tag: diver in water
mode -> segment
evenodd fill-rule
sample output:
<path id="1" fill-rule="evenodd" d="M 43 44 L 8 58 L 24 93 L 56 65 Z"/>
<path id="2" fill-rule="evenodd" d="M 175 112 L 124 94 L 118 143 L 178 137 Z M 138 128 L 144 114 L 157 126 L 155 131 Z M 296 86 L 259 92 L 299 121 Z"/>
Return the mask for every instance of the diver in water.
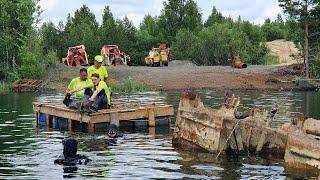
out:
<path id="1" fill-rule="evenodd" d="M 89 158 L 84 155 L 81 155 L 77 154 L 77 148 L 78 142 L 76 139 L 72 138 L 67 138 L 62 141 L 63 147 L 63 152 L 64 158 L 62 159 L 58 159 L 54 160 L 54 164 L 57 164 L 69 166 L 74 166 L 78 164 L 86 164 L 91 161 Z"/>
<path id="2" fill-rule="evenodd" d="M 119 137 L 123 137 L 123 134 L 119 133 L 118 128 L 115 124 L 109 124 L 107 127 L 107 134 L 108 138 L 107 140 L 109 144 L 109 145 L 113 145 L 117 144 L 117 141 Z"/>
<path id="3" fill-rule="evenodd" d="M 107 134 L 109 138 L 112 138 L 123 137 L 123 134 L 119 133 L 118 131 L 118 127 L 114 124 L 109 124 L 107 127 Z"/>

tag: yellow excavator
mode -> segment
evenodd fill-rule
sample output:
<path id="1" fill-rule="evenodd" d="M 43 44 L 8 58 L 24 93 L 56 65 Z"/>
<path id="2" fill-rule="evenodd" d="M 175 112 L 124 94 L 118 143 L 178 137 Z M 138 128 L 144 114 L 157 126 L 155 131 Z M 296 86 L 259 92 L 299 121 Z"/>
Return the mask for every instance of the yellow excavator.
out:
<path id="1" fill-rule="evenodd" d="M 152 48 L 149 52 L 149 54 L 146 58 L 145 56 L 145 61 L 146 65 L 151 66 L 160 66 L 160 67 L 164 65 L 164 66 L 168 66 L 169 62 L 168 55 L 167 51 L 163 50 L 162 50 L 159 48 Z"/>

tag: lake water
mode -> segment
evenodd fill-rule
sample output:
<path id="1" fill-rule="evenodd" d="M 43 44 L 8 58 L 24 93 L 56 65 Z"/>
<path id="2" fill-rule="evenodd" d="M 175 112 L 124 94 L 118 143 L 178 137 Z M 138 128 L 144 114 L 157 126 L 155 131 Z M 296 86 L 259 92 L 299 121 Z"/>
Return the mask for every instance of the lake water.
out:
<path id="1" fill-rule="evenodd" d="M 0 95 L 0 179 L 58 179 L 69 178 L 84 179 L 88 178 L 97 179 L 169 179 L 259 179 L 295 179 L 298 175 L 287 172 L 281 160 L 273 160 L 256 157 L 242 157 L 238 160 L 222 156 L 219 160 L 215 160 L 215 154 L 190 152 L 185 149 L 176 149 L 172 146 L 171 139 L 172 129 L 162 128 L 143 130 L 133 130 L 124 132 L 125 136 L 119 139 L 116 144 L 109 142 L 105 134 L 97 134 L 93 135 L 79 132 L 66 132 L 47 129 L 35 129 L 35 116 L 31 105 L 34 100 L 41 101 L 62 99 L 62 95 L 20 94 Z M 320 119 L 320 92 L 276 92 L 234 91 L 235 94 L 240 96 L 244 107 L 262 107 L 268 109 L 276 102 L 280 107 L 279 112 L 276 116 L 273 126 L 278 126 L 288 121 L 287 117 L 289 112 L 301 112 L 311 117 Z M 67 167 L 53 164 L 54 160 L 62 156 L 62 139 L 70 136 L 77 137 L 79 141 L 78 153 L 88 156 L 93 161 L 86 165 L 79 165 L 75 167 Z M 165 102 L 174 105 L 176 111 L 179 101 L 179 91 L 161 93 L 153 92 L 120 97 L 122 100 L 140 102 Z M 202 90 L 198 92 L 206 105 L 215 107 L 219 105 L 225 92 L 221 91 Z M 316 178 L 306 174 L 305 179 Z"/>

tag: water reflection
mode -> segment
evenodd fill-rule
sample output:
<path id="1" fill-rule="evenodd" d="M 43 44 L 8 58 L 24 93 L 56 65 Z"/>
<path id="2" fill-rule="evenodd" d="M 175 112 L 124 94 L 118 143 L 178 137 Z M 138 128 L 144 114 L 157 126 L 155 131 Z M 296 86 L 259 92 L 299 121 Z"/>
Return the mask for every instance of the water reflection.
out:
<path id="1" fill-rule="evenodd" d="M 21 94 L 23 95 L 12 94 L 8 95 L 0 95 L 0 101 L 3 105 L 0 109 L 0 179 L 53 179 L 74 178 L 78 179 L 91 178 L 111 178 L 140 179 L 160 178 L 173 179 L 187 178 L 202 179 L 281 179 L 295 175 L 284 172 L 283 162 L 275 160 L 268 160 L 257 157 L 243 157 L 239 160 L 223 156 L 216 161 L 214 154 L 199 152 L 193 152 L 172 148 L 170 129 L 166 128 L 126 131 L 124 137 L 115 142 L 110 142 L 105 134 L 99 134 L 91 135 L 79 132 L 68 132 L 43 129 L 35 130 L 35 119 L 31 104 L 34 100 L 47 101 L 58 101 L 63 98 L 63 94 L 49 95 Z M 234 91 L 235 94 L 240 95 L 244 106 L 270 108 L 274 103 L 278 103 L 280 107 L 274 125 L 277 126 L 288 121 L 287 116 L 289 112 L 304 112 L 308 117 L 320 118 L 320 113 L 318 109 L 320 105 L 320 94 L 313 92 L 248 92 Z M 78 165 L 74 167 L 66 167 L 52 164 L 62 153 L 62 139 L 70 136 L 79 138 L 79 153 L 89 157 L 94 161 L 87 165 Z M 180 92 L 151 92 L 118 97 L 122 101 L 146 103 L 152 102 L 173 104 L 177 110 Z M 209 106 L 218 106 L 222 101 L 224 91 L 219 91 L 206 90 L 198 91 L 205 104 Z"/>

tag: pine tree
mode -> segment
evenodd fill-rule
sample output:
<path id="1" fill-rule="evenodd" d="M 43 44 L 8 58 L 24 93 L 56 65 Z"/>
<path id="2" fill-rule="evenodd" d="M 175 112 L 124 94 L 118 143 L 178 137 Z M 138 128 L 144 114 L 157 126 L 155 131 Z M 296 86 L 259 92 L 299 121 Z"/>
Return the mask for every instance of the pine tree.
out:
<path id="1" fill-rule="evenodd" d="M 310 78 L 310 72 L 309 51 L 309 27 L 312 22 L 312 17 L 320 13 L 316 10 L 318 9 L 320 5 L 320 1 L 318 0 L 279 0 L 280 6 L 281 7 L 283 8 L 285 13 L 289 14 L 291 18 L 293 18 L 302 24 L 303 29 L 304 33 L 303 43 L 304 55 L 304 61 L 306 74 L 306 78 Z"/>
<path id="2" fill-rule="evenodd" d="M 164 8 L 162 11 L 158 21 L 161 32 L 166 38 L 168 42 L 171 42 L 175 37 L 177 33 L 180 29 L 187 29 L 193 31 L 202 29 L 201 28 L 202 24 L 200 11 L 194 0 L 169 0 L 168 2 L 164 2 Z"/>
<path id="3" fill-rule="evenodd" d="M 115 20 L 111 11 L 110 10 L 109 6 L 106 6 L 103 13 L 103 19 L 101 29 L 101 40 L 102 44 L 106 45 L 109 44 L 113 44 L 116 42 L 117 32 Z"/>
<path id="4" fill-rule="evenodd" d="M 69 47 L 83 44 L 84 46 L 85 44 L 87 54 L 89 55 L 89 59 L 92 60 L 95 55 L 100 54 L 101 45 L 100 41 L 100 37 L 98 32 L 99 28 L 99 24 L 96 20 L 95 16 L 86 5 L 83 5 L 80 9 L 76 10 L 74 17 L 70 18 L 69 15 L 67 21 L 65 28 L 66 36 L 66 45 Z"/>
<path id="5" fill-rule="evenodd" d="M 225 19 L 221 13 L 217 10 L 215 6 L 214 6 L 210 15 L 204 24 L 205 28 L 206 27 L 213 25 L 215 23 L 222 23 Z"/>

